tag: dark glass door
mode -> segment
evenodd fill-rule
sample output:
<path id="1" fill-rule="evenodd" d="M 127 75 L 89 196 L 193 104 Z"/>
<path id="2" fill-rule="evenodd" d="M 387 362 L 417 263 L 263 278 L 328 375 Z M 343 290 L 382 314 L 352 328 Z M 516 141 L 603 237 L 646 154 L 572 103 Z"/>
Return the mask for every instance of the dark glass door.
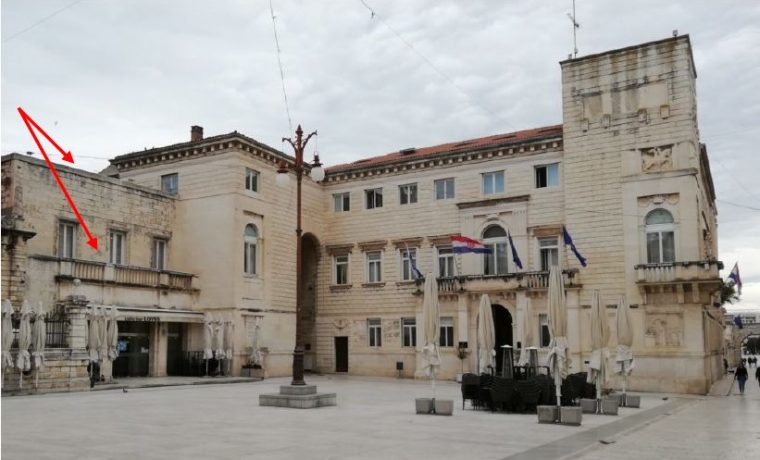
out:
<path id="1" fill-rule="evenodd" d="M 149 358 L 150 344 L 149 329 L 150 323 L 143 322 L 118 321 L 119 335 L 118 342 L 119 356 L 113 363 L 113 376 L 117 378 L 120 377 L 141 377 L 148 376 L 149 370 Z"/>
<path id="2" fill-rule="evenodd" d="M 178 376 L 183 375 L 182 371 L 183 357 L 182 342 L 183 344 L 183 324 L 172 322 L 168 324 L 167 362 L 166 365 L 167 371 L 167 375 L 172 376 Z"/>
<path id="3" fill-rule="evenodd" d="M 348 337 L 335 337 L 335 372 L 348 372 Z"/>

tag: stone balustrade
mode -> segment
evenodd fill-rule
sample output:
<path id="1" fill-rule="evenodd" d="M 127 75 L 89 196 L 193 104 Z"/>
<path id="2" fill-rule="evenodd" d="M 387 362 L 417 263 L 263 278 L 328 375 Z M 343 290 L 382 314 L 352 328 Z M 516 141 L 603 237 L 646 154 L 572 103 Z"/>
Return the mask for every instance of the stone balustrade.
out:
<path id="1" fill-rule="evenodd" d="M 115 265 L 77 259 L 65 260 L 54 258 L 43 258 L 47 260 L 59 264 L 57 278 L 62 279 L 79 279 L 83 282 L 112 283 L 129 286 L 152 287 L 182 290 L 192 290 L 197 289 L 194 282 L 196 278 L 193 274 L 173 271 L 151 269 L 151 268 Z M 34 256 L 35 259 L 43 259 L 38 256 Z"/>
<path id="2" fill-rule="evenodd" d="M 660 284 L 678 282 L 688 282 L 713 280 L 719 277 L 719 270 L 723 268 L 722 262 L 706 260 L 704 261 L 692 261 L 652 264 L 640 264 L 635 266 L 636 274 L 636 282 L 640 284 Z"/>
<path id="3" fill-rule="evenodd" d="M 532 272 L 521 272 L 498 275 L 466 275 L 458 277 L 442 277 L 437 279 L 439 293 L 452 293 L 470 291 L 509 290 L 531 289 L 536 290 L 548 290 L 549 276 L 549 271 L 534 271 Z M 563 276 L 566 288 L 580 287 L 577 268 L 563 271 Z"/>

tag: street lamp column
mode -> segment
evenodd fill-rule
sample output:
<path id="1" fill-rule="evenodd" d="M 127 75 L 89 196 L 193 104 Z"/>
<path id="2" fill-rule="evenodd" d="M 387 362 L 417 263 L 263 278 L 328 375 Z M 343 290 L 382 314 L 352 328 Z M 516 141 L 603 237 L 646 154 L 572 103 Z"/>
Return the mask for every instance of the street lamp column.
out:
<path id="1" fill-rule="evenodd" d="M 304 378 L 304 356 L 303 333 L 301 324 L 302 308 L 302 231 L 301 218 L 302 178 L 306 171 L 303 160 L 304 149 L 312 136 L 318 135 L 316 131 L 312 132 L 304 140 L 301 125 L 297 126 L 295 142 L 290 138 L 282 138 L 283 142 L 287 142 L 293 147 L 295 155 L 295 161 L 292 167 L 296 177 L 297 197 L 296 212 L 296 327 L 295 348 L 293 353 L 292 376 L 291 385 L 306 385 Z M 311 178 L 317 182 L 324 179 L 324 172 L 319 161 L 319 157 L 316 153 L 310 168 Z M 287 186 L 289 180 L 287 163 L 282 162 L 279 168 L 276 180 L 279 186 Z"/>

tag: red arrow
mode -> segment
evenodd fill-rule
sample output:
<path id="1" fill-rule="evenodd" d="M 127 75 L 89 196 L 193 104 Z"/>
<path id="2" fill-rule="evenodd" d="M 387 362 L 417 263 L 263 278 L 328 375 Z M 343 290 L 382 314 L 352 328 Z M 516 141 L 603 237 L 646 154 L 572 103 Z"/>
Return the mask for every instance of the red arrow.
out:
<path id="1" fill-rule="evenodd" d="M 49 142 L 55 146 L 58 151 L 62 154 L 62 160 L 73 164 L 74 160 L 71 151 L 66 152 L 26 113 L 23 109 L 19 107 L 18 110 L 24 120 L 27 124 L 27 126 L 31 123 Z"/>
<path id="2" fill-rule="evenodd" d="M 47 164 L 58 184 L 61 190 L 82 227 L 88 239 L 87 244 L 97 251 L 98 249 L 98 239 L 92 235 L 69 193 L 58 174 L 53 164 L 50 160 L 32 127 L 34 125 L 38 129 L 60 150 L 61 150 L 43 130 L 19 107 L 18 110 Z"/>

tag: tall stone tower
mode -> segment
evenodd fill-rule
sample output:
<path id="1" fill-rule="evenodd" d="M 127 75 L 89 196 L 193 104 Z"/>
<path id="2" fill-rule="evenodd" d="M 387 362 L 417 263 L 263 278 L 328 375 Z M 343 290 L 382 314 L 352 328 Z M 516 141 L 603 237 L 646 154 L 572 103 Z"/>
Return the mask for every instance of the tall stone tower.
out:
<path id="1" fill-rule="evenodd" d="M 580 304 L 589 304 L 591 289 L 600 289 L 604 304 L 613 305 L 623 293 L 636 308 L 634 316 L 637 330 L 633 348 L 641 358 L 635 379 L 637 389 L 662 389 L 663 369 L 678 369 L 682 378 L 671 391 L 703 392 L 713 379 L 713 368 L 719 370 L 721 338 L 714 336 L 721 320 L 711 298 L 719 282 L 716 241 L 715 196 L 705 147 L 699 141 L 696 94 L 696 73 L 689 36 L 670 38 L 561 62 L 563 88 L 565 223 L 589 264 L 582 272 L 584 288 Z M 567 261 L 571 268 L 578 264 L 570 254 Z M 609 310 L 611 323 L 614 310 Z"/>

